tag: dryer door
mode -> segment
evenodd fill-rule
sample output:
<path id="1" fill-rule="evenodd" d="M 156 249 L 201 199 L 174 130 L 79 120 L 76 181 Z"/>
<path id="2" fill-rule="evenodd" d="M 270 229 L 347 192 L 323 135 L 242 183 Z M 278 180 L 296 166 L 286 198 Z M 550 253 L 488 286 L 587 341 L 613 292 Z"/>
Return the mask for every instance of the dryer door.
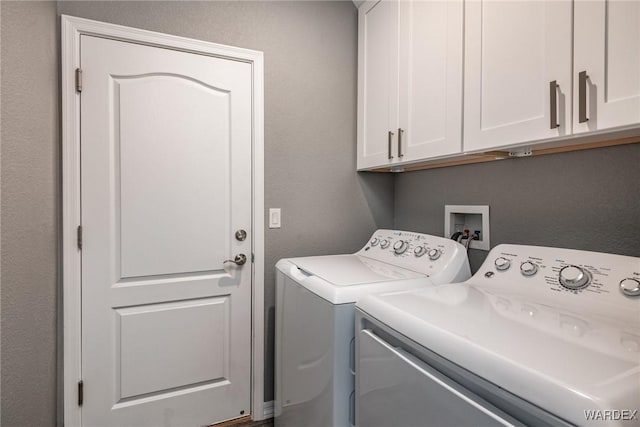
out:
<path id="1" fill-rule="evenodd" d="M 357 364 L 357 403 L 356 422 L 357 426 L 378 427 L 386 427 L 391 425 L 452 426 L 460 427 L 469 426 L 524 426 L 522 424 L 451 380 L 420 360 L 399 348 L 395 348 L 368 329 L 364 329 L 359 332 L 358 341 L 359 358 Z"/>

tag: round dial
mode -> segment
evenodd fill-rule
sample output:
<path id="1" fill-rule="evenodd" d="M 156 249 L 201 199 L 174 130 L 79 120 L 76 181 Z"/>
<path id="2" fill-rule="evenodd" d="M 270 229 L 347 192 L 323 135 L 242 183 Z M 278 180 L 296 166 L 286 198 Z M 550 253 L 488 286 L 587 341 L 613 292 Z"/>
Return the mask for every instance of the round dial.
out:
<path id="1" fill-rule="evenodd" d="M 399 255 L 400 254 L 404 253 L 407 249 L 408 248 L 408 244 L 406 241 L 400 240 L 393 245 L 394 252 Z"/>
<path id="2" fill-rule="evenodd" d="M 535 263 L 528 261 L 526 261 L 521 264 L 520 268 L 521 272 L 524 276 L 532 276 L 536 274 L 538 267 Z"/>
<path id="3" fill-rule="evenodd" d="M 370 242 L 371 246 L 374 246 L 378 245 L 379 241 L 380 240 L 376 237 L 374 237 Z"/>
<path id="4" fill-rule="evenodd" d="M 562 268 L 559 273 L 559 281 L 561 285 L 571 290 L 576 290 L 584 288 L 589 285 L 590 279 L 590 274 L 584 269 L 580 267 L 572 265 L 569 265 Z"/>
<path id="5" fill-rule="evenodd" d="M 640 296 L 640 280 L 633 278 L 626 278 L 621 280 L 619 284 L 620 291 L 627 296 Z"/>
<path id="6" fill-rule="evenodd" d="M 510 268 L 511 262 L 509 259 L 502 257 L 498 257 L 494 262 L 496 269 L 500 271 L 504 271 Z"/>
<path id="7" fill-rule="evenodd" d="M 380 243 L 381 248 L 385 249 L 386 248 L 388 247 L 390 243 L 387 239 L 383 239 Z"/>
<path id="8" fill-rule="evenodd" d="M 430 260 L 437 260 L 440 256 L 442 252 L 438 249 L 436 248 L 432 248 L 434 249 L 429 250 L 428 255 Z"/>
<path id="9" fill-rule="evenodd" d="M 425 247 L 423 246 L 417 246 L 414 250 L 414 254 L 416 257 L 420 257 L 424 255 L 427 251 Z"/>

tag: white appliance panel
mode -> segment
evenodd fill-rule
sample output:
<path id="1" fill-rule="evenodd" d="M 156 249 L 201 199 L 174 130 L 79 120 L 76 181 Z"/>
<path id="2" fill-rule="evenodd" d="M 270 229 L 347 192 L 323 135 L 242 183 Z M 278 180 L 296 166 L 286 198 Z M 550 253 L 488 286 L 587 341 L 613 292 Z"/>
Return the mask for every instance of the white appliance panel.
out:
<path id="1" fill-rule="evenodd" d="M 355 423 L 355 327 L 355 302 L 369 293 L 405 290 L 440 283 L 447 278 L 459 277 L 462 281 L 470 276 L 466 252 L 460 243 L 438 237 L 392 230 L 378 230 L 357 254 L 282 259 L 276 265 L 276 352 L 275 426 L 318 426 L 349 427 Z M 419 246 L 425 248 L 416 254 L 415 248 Z"/>
<path id="2" fill-rule="evenodd" d="M 423 425 L 426 421 L 430 425 L 443 427 L 500 426 L 524 426 L 479 397 L 466 390 L 414 356 L 387 343 L 369 330 L 365 329 L 359 332 L 359 349 L 358 378 L 362 377 L 360 384 L 358 397 L 362 415 L 358 420 L 358 425 L 370 427 L 386 427 L 394 425 L 413 426 Z M 397 416 L 398 413 L 406 414 L 400 420 Z"/>
<path id="3" fill-rule="evenodd" d="M 412 291 L 390 292 L 364 298 L 357 303 L 358 309 L 421 346 L 527 401 L 575 424 L 585 424 L 585 410 L 633 410 L 638 408 L 640 391 L 640 297 L 627 296 L 620 290 L 623 280 L 628 287 L 640 279 L 640 262 L 638 258 L 573 250 L 512 245 L 500 245 L 492 250 L 487 260 L 473 278 L 463 283 L 435 286 Z M 622 425 L 640 425 L 637 419 L 619 420 Z"/>
<path id="4" fill-rule="evenodd" d="M 363 284 L 407 279 L 424 278 L 425 275 L 372 259 L 357 255 L 335 255 L 331 256 L 321 256 L 301 258 L 296 258 L 290 261 L 305 273 L 311 275 L 316 272 L 325 280 L 336 286 L 351 286 Z"/>

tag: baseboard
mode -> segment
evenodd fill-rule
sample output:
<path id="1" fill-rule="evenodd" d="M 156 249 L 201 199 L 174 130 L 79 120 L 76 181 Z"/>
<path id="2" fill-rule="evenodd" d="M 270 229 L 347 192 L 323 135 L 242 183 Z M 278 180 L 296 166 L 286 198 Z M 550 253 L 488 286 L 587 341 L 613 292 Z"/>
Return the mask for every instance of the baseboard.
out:
<path id="1" fill-rule="evenodd" d="M 272 400 L 273 401 L 264 402 L 263 409 L 263 413 L 264 419 L 273 418 L 274 414 L 274 401 Z"/>

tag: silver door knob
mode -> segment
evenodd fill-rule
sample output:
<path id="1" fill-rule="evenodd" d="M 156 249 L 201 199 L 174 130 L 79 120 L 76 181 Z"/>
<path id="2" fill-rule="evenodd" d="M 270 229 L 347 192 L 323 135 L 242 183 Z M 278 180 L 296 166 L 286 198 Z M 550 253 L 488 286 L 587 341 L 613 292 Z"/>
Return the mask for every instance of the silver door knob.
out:
<path id="1" fill-rule="evenodd" d="M 245 230 L 241 229 L 238 229 L 235 234 L 235 238 L 239 241 L 243 241 L 245 240 L 247 236 L 247 232 Z"/>
<path id="2" fill-rule="evenodd" d="M 237 254 L 233 260 L 227 260 L 223 262 L 223 264 L 226 263 L 230 262 L 234 263 L 239 266 L 243 265 L 246 263 L 247 259 L 246 255 L 242 254 Z"/>

